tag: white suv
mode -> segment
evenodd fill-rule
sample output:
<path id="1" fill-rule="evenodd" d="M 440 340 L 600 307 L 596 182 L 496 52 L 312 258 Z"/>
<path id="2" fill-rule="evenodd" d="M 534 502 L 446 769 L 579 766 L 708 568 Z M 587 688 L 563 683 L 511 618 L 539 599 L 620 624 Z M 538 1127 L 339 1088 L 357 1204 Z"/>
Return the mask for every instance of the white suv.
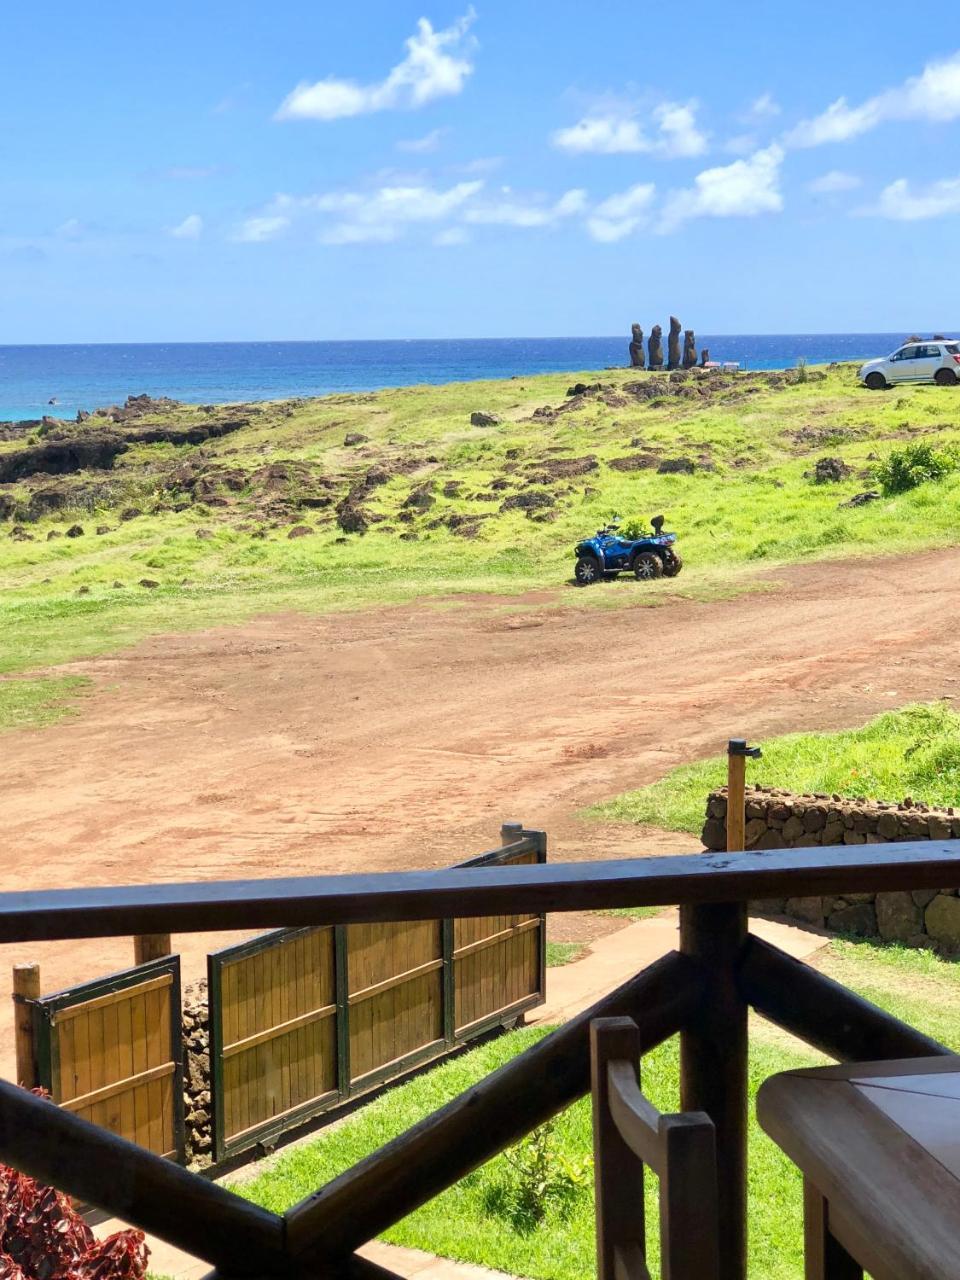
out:
<path id="1" fill-rule="evenodd" d="M 881 390 L 893 384 L 904 382 L 927 383 L 948 386 L 960 383 L 960 341 L 938 339 L 927 342 L 909 342 L 888 357 L 869 361 L 859 371 L 859 380 L 872 390 Z"/>

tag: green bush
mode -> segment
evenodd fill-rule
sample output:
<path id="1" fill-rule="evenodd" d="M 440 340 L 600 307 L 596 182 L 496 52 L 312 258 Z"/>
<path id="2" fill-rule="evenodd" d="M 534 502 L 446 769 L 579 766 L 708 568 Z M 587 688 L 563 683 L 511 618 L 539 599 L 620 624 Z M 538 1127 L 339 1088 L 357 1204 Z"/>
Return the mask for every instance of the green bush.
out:
<path id="1" fill-rule="evenodd" d="M 960 452 L 957 447 L 949 445 L 939 449 L 928 443 L 916 443 L 894 450 L 874 468 L 874 473 L 886 496 L 904 493 L 928 481 L 941 479 L 960 467 Z"/>
<path id="2" fill-rule="evenodd" d="M 592 1188 L 592 1157 L 571 1158 L 564 1153 L 556 1138 L 554 1122 L 547 1122 L 504 1153 L 506 1167 L 504 1176 L 487 1189 L 483 1204 L 486 1212 L 507 1222 L 520 1234 L 528 1234 L 540 1226 L 551 1210 L 555 1210 L 561 1221 L 568 1216 L 574 1204 Z"/>

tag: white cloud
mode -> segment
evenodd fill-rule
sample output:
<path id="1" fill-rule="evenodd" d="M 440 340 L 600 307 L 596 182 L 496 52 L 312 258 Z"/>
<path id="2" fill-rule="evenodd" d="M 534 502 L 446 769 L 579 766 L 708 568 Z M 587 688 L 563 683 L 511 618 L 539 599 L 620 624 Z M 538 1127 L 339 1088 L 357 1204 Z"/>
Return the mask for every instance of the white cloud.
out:
<path id="1" fill-rule="evenodd" d="M 515 197 L 510 188 L 503 188 L 501 198 L 491 203 L 468 208 L 464 214 L 464 220 L 472 224 L 503 225 L 524 228 L 547 226 L 585 211 L 587 204 L 587 193 L 581 189 L 571 189 L 550 206 L 529 198 Z"/>
<path id="2" fill-rule="evenodd" d="M 280 215 L 262 215 L 249 218 L 244 221 L 232 237 L 235 241 L 245 243 L 260 243 L 275 239 L 283 233 L 290 226 L 290 218 Z"/>
<path id="3" fill-rule="evenodd" d="M 909 78 L 901 85 L 883 92 L 856 106 L 851 106 L 846 97 L 840 97 L 818 116 L 800 123 L 785 136 L 786 145 L 800 148 L 817 146 L 825 143 L 847 141 L 871 130 L 886 121 L 920 120 L 937 123 L 948 122 L 960 118 L 960 51 L 944 60 L 928 63 L 920 75 Z"/>
<path id="4" fill-rule="evenodd" d="M 321 232 L 319 238 L 322 243 L 330 245 L 341 245 L 391 242 L 397 238 L 397 232 L 395 227 L 387 225 L 356 223 L 341 223 Z"/>
<path id="5" fill-rule="evenodd" d="M 915 191 L 907 179 L 900 179 L 887 186 L 882 192 L 876 206 L 863 212 L 899 221 L 914 221 L 960 214 L 960 177 L 935 182 Z"/>
<path id="6" fill-rule="evenodd" d="M 769 91 L 758 96 L 750 105 L 746 114 L 749 120 L 761 120 L 778 116 L 781 112 L 781 107 Z"/>
<path id="7" fill-rule="evenodd" d="M 442 247 L 450 247 L 457 246 L 469 243 L 470 239 L 469 233 L 464 229 L 460 227 L 451 227 L 440 232 L 435 236 L 433 241 L 434 245 Z"/>
<path id="8" fill-rule="evenodd" d="M 299 208 L 324 213 L 334 212 L 346 216 L 351 223 L 383 227 L 401 223 L 441 220 L 456 211 L 483 187 L 482 181 L 460 182 L 445 191 L 423 185 L 383 186 L 370 193 L 347 192 L 322 194 L 297 199 L 292 202 Z"/>
<path id="9" fill-rule="evenodd" d="M 586 116 L 572 126 L 555 131 L 551 139 L 553 146 L 574 153 L 616 154 L 621 153 L 642 153 L 658 155 L 667 158 L 689 157 L 701 154 L 706 150 L 708 137 L 697 128 L 696 117 L 697 104 L 694 100 L 684 104 L 663 101 L 651 113 L 656 129 L 654 137 L 647 133 L 633 114 L 618 112 Z"/>
<path id="10" fill-rule="evenodd" d="M 862 186 L 862 180 L 859 176 L 840 170 L 831 170 L 808 183 L 808 190 L 817 194 L 829 194 L 845 192 L 857 189 Z"/>
<path id="11" fill-rule="evenodd" d="M 642 224 L 655 196 L 655 187 L 652 183 L 635 185 L 623 192 L 608 198 L 595 207 L 587 221 L 587 229 L 592 238 L 600 242 L 611 243 L 619 241 L 632 233 Z"/>
<path id="12" fill-rule="evenodd" d="M 169 233 L 172 237 L 180 239 L 195 240 L 201 236 L 203 229 L 203 218 L 197 214 L 191 214 L 184 218 L 182 222 L 170 229 Z"/>
<path id="13" fill-rule="evenodd" d="M 473 69 L 472 61 L 462 55 L 467 51 L 467 32 L 476 14 L 471 7 L 464 16 L 444 30 L 436 31 L 426 18 L 419 19 L 417 33 L 405 41 L 406 55 L 381 81 L 363 85 L 354 81 L 331 77 L 312 83 L 302 82 L 285 99 L 274 117 L 279 120 L 310 119 L 326 121 L 391 109 L 410 109 L 419 107 L 439 97 L 459 94 Z"/>
<path id="14" fill-rule="evenodd" d="M 780 169 L 784 154 L 782 148 L 775 144 L 744 159 L 728 165 L 705 170 L 696 176 L 693 188 L 673 192 L 665 203 L 663 229 L 672 230 L 685 220 L 701 217 L 749 217 L 780 211 L 783 207 L 783 199 L 779 189 Z"/>
<path id="15" fill-rule="evenodd" d="M 422 137 L 400 140 L 396 144 L 397 150 L 410 153 L 427 153 L 436 151 L 448 130 L 439 127 L 432 130 Z"/>

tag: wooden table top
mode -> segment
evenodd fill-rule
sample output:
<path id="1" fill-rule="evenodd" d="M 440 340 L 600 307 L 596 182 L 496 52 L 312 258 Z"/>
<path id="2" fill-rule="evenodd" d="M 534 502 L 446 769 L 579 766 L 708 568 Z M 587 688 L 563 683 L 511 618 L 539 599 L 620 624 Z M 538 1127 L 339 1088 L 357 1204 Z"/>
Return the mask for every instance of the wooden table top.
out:
<path id="1" fill-rule="evenodd" d="M 783 1073 L 766 1080 L 757 1097 L 759 1123 L 828 1201 L 831 1230 L 875 1280 L 960 1280 L 960 1056 L 856 1064 Z"/>

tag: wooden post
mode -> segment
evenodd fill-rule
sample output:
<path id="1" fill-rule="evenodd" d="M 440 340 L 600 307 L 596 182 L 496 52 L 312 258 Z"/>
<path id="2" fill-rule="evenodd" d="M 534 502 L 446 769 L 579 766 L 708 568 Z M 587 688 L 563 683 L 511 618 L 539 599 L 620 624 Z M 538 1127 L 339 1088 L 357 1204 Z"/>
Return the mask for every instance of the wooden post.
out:
<path id="1" fill-rule="evenodd" d="M 728 744 L 728 790 L 726 824 L 727 838 L 727 851 L 742 851 L 745 846 L 745 788 L 746 744 L 745 740 L 731 740 Z"/>
<path id="2" fill-rule="evenodd" d="M 135 936 L 134 941 L 134 948 L 135 964 L 140 965 L 153 960 L 164 958 L 172 954 L 171 934 L 150 934 Z"/>
<path id="3" fill-rule="evenodd" d="M 747 1034 L 747 1007 L 737 990 L 736 969 L 747 938 L 747 912 L 743 903 L 680 906 L 680 951 L 698 961 L 704 988 L 702 1003 L 693 1024 L 681 1033 L 681 1106 L 684 1111 L 704 1111 L 714 1123 L 716 1135 L 721 1280 L 746 1280 L 747 1090 L 748 1039 Z"/>
<path id="4" fill-rule="evenodd" d="M 502 846 L 506 847 L 521 840 L 523 836 L 523 824 L 519 822 L 504 822 L 501 827 L 501 842 Z"/>
<path id="5" fill-rule="evenodd" d="M 39 998 L 41 994 L 40 966 L 35 963 L 24 963 L 13 966 L 13 988 L 16 1062 L 16 1082 L 29 1090 L 39 1085 L 34 1039 L 32 1006 L 26 1002 Z"/>
<path id="6" fill-rule="evenodd" d="M 616 1280 L 616 1251 L 625 1249 L 642 1261 L 646 1259 L 644 1213 L 643 1164 L 623 1139 L 610 1110 L 607 1066 L 611 1059 L 625 1059 L 639 1066 L 641 1036 L 633 1018 L 622 1017 L 595 1019 L 590 1026 L 596 1223 L 597 1280 Z"/>

